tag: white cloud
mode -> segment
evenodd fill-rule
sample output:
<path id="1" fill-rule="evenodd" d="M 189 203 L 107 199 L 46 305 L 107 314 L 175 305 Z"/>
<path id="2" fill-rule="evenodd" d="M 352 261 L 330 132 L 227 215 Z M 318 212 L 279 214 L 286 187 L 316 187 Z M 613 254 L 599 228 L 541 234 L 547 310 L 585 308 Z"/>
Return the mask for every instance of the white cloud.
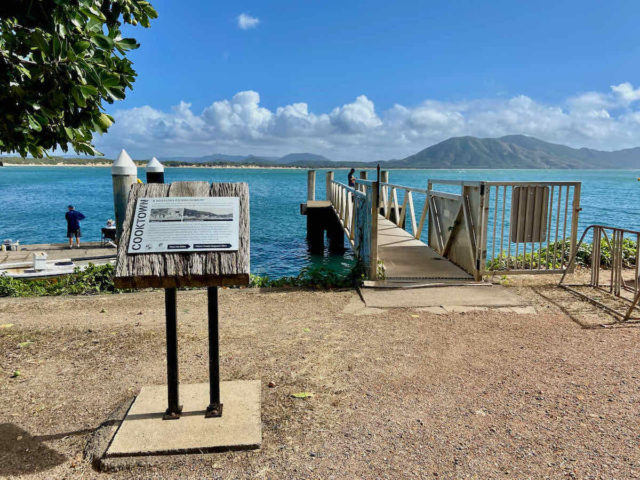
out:
<path id="1" fill-rule="evenodd" d="M 624 104 L 629 104 L 638 100 L 640 100 L 640 88 L 634 89 L 632 85 L 628 82 L 626 82 L 610 88 L 619 98 Z"/>
<path id="2" fill-rule="evenodd" d="M 260 22 L 259 18 L 249 15 L 245 13 L 241 13 L 237 18 L 237 24 L 240 29 L 246 30 L 257 27 Z"/>
<path id="3" fill-rule="evenodd" d="M 194 112 L 190 104 L 182 101 L 168 112 L 145 106 L 114 112 L 115 122 L 108 134 L 97 138 L 97 146 L 108 155 L 113 155 L 123 147 L 138 157 L 203 155 L 216 152 L 241 154 L 278 155 L 296 151 L 313 151 L 337 160 L 371 160 L 403 157 L 452 136 L 471 135 L 483 137 L 495 137 L 511 134 L 526 134 L 549 141 L 579 147 L 610 149 L 626 148 L 640 145 L 640 91 L 627 82 L 612 86 L 608 92 L 588 92 L 573 96 L 556 105 L 544 104 L 524 95 L 503 99 L 480 99 L 457 102 L 426 101 L 414 106 L 397 104 L 378 114 L 373 101 L 363 95 L 326 113 L 314 113 L 305 102 L 297 102 L 270 110 L 260 105 L 260 95 L 254 91 L 239 92 L 231 98 L 214 101 L 200 113 Z"/>

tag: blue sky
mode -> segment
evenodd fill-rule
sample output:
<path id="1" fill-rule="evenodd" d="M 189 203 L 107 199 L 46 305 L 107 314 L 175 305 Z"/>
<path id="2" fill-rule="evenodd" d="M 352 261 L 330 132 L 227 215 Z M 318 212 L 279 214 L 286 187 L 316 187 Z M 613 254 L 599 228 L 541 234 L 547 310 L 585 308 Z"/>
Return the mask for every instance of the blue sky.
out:
<path id="1" fill-rule="evenodd" d="M 465 1 L 321 1 L 222 2 L 153 0 L 159 16 L 148 30 L 137 28 L 130 31 L 143 45 L 131 55 L 139 76 L 127 99 L 107 108 L 118 120 L 111 132 L 97 141 L 107 155 L 124 146 L 138 156 L 199 155 L 216 152 L 276 155 L 296 151 L 313 151 L 337 159 L 398 158 L 454 135 L 496 136 L 520 132 L 564 144 L 610 149 L 640 145 L 639 37 L 640 3 L 631 1 L 493 2 Z"/>

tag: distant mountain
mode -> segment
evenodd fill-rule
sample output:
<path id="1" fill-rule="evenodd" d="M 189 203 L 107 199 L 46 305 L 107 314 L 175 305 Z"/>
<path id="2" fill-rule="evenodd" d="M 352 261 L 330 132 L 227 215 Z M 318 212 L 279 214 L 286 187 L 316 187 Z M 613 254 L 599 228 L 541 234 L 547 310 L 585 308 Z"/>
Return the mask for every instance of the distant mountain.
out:
<path id="1" fill-rule="evenodd" d="M 277 161 L 279 157 L 256 157 L 252 155 L 232 155 L 218 153 L 197 157 L 165 157 L 158 159 L 162 162 L 169 161 L 192 163 L 216 163 L 220 162 L 227 163 L 243 163 L 253 159 L 266 162 L 273 161 Z"/>
<path id="2" fill-rule="evenodd" d="M 159 159 L 168 166 L 206 164 L 217 166 L 236 165 L 274 166 L 308 168 L 374 168 L 378 164 L 387 169 L 397 168 L 460 169 L 470 168 L 521 169 L 545 169 L 549 168 L 568 169 L 640 169 L 640 147 L 614 151 L 603 151 L 586 148 L 575 148 L 547 142 L 524 135 L 510 135 L 497 138 L 480 138 L 469 136 L 450 138 L 405 158 L 376 162 L 333 161 L 321 155 L 310 153 L 292 153 L 280 157 L 245 155 L 231 155 L 218 153 L 197 157 L 166 157 Z M 0 156 L 5 164 L 109 164 L 112 160 L 103 157 L 89 158 L 56 157 L 41 159 L 9 157 Z M 148 160 L 138 159 L 136 163 L 144 167 Z"/>
<path id="3" fill-rule="evenodd" d="M 529 168 L 533 169 L 542 168 L 586 169 L 601 168 L 640 168 L 640 147 L 610 152 L 584 148 L 576 149 L 562 145 L 546 142 L 535 138 L 522 135 L 510 135 L 499 138 L 454 137 L 427 148 L 403 159 L 384 162 L 385 168 L 428 168 L 432 169 L 445 168 Z"/>
<path id="4" fill-rule="evenodd" d="M 186 163 L 233 163 L 244 164 L 267 165 L 281 165 L 302 166 L 322 164 L 332 164 L 331 160 L 321 155 L 309 153 L 292 153 L 279 157 L 275 157 L 248 155 L 230 155 L 217 153 L 198 157 L 171 157 L 161 158 L 160 161 L 164 162 L 168 161 Z"/>

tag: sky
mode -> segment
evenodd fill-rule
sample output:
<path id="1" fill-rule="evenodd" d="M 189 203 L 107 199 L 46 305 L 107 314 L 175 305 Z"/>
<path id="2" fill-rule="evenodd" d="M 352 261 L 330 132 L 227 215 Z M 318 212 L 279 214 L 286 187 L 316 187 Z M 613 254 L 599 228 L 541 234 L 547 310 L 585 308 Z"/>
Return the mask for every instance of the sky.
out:
<path id="1" fill-rule="evenodd" d="M 376 160 L 401 158 L 453 136 L 497 137 L 510 134 L 525 134 L 556 143 L 609 150 L 640 146 L 640 1 L 460 1 L 333 1 L 271 1 L 151 0 L 159 15 L 149 29 L 128 28 L 125 33 L 141 42 L 141 48 L 130 54 L 139 77 L 125 100 L 106 107 L 116 121 L 107 134 L 96 138 L 96 146 L 109 157 L 124 148 L 136 158 L 209 155 L 215 153 L 279 156 L 294 152 L 314 152 L 335 160 Z"/>

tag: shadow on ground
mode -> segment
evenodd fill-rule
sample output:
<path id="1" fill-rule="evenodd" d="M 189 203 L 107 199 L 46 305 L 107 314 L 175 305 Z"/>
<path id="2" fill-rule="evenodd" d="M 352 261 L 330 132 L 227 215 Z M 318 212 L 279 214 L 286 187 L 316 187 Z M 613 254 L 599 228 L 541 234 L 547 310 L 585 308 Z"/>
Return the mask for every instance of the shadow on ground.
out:
<path id="1" fill-rule="evenodd" d="M 12 476 L 20 475 L 39 472 L 47 470 L 61 464 L 66 460 L 65 456 L 48 447 L 39 439 L 31 435 L 26 431 L 11 423 L 4 423 L 0 425 L 0 471 L 3 475 Z"/>

